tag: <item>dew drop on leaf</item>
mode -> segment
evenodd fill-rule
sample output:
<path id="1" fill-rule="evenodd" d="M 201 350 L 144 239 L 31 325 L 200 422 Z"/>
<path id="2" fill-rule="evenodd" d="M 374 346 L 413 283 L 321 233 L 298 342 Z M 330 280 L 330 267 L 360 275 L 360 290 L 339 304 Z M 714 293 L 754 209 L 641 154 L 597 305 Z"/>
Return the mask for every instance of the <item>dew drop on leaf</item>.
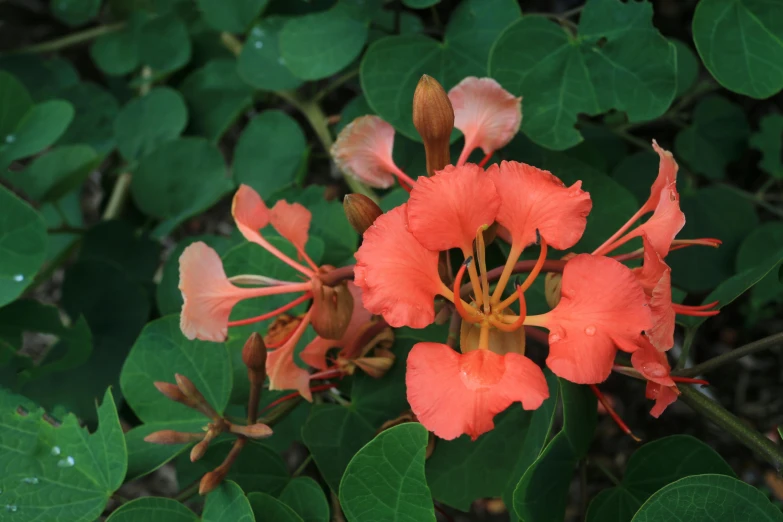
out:
<path id="1" fill-rule="evenodd" d="M 64 459 L 60 460 L 57 465 L 63 468 L 67 467 L 71 467 L 75 465 L 75 461 L 73 457 L 69 456 Z"/>
<path id="2" fill-rule="evenodd" d="M 60 446 L 54 446 L 51 451 L 52 456 L 56 456 L 60 455 L 61 451 L 59 447 Z"/>
<path id="3" fill-rule="evenodd" d="M 6 511 L 11 512 L 13 513 L 17 511 L 18 507 L 16 505 L 8 504 L 5 507 Z"/>

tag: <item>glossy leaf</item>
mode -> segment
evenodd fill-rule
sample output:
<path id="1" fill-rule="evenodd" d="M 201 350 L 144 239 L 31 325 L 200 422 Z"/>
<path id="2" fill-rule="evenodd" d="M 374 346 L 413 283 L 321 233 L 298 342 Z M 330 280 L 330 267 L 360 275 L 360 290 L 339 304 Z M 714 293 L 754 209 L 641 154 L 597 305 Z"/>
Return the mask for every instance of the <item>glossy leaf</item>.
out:
<path id="1" fill-rule="evenodd" d="M 174 382 L 174 373 L 180 373 L 191 379 L 210 404 L 220 412 L 226 407 L 231 392 L 232 376 L 228 354 L 223 344 L 187 340 L 179 329 L 179 316 L 171 315 L 156 320 L 148 324 L 139 336 L 126 360 L 120 379 L 121 386 L 127 402 L 139 418 L 146 422 L 157 422 L 204 419 L 201 413 L 169 400 L 154 387 L 154 381 Z"/>
<path id="2" fill-rule="evenodd" d="M 105 261 L 120 268 L 130 277 L 141 283 L 148 283 L 152 281 L 159 264 L 161 245 L 136 229 L 129 222 L 121 220 L 102 221 L 90 229 L 84 234 L 80 254 L 80 259 Z"/>
<path id="3" fill-rule="evenodd" d="M 167 87 L 159 87 L 152 90 L 144 96 L 134 99 L 124 106 L 117 116 L 114 122 L 114 133 L 120 153 L 128 161 L 136 160 L 150 153 L 158 146 L 163 143 L 177 138 L 183 131 L 187 123 L 188 115 L 184 100 L 178 92 Z"/>
<path id="4" fill-rule="evenodd" d="M 1 430 L 0 459 L 4 463 L 0 486 L 6 513 L 13 513 L 13 520 L 25 521 L 44 520 L 67 520 L 75 522 L 91 522 L 99 518 L 111 495 L 122 484 L 126 471 L 126 450 L 122 431 L 111 391 L 106 391 L 98 410 L 98 429 L 90 435 L 73 414 L 62 419 L 62 424 L 56 427 L 43 417 L 44 413 L 41 409 L 27 411 L 14 408 L 3 408 L 0 417 Z"/>
<path id="5" fill-rule="evenodd" d="M 696 172 L 713 179 L 724 178 L 727 164 L 740 158 L 746 149 L 746 143 L 750 130 L 744 111 L 741 107 L 720 96 L 714 95 L 701 100 L 694 109 L 692 125 L 684 129 L 677 134 L 674 147 L 675 156 Z"/>
<path id="6" fill-rule="evenodd" d="M 157 73 L 171 72 L 180 68 L 187 64 L 191 56 L 191 42 L 185 24 L 176 16 L 172 14 L 167 14 L 149 20 L 142 25 L 138 34 L 138 44 L 139 62 L 150 67 Z"/>
<path id="7" fill-rule="evenodd" d="M 410 8 L 417 9 L 424 9 L 438 4 L 441 0 L 403 0 L 403 4 Z"/>
<path id="8" fill-rule="evenodd" d="M 763 116 L 760 121 L 760 130 L 750 136 L 750 146 L 755 149 L 761 152 L 762 158 L 758 165 L 761 170 L 778 179 L 783 179 L 783 115 L 776 113 Z"/>
<path id="9" fill-rule="evenodd" d="M 385 520 L 436 521 L 429 488 L 425 476 L 424 462 L 428 439 L 428 431 L 418 423 L 404 423 L 382 432 L 356 454 L 348 465 L 340 485 L 340 503 L 349 522 L 369 520 Z"/>
<path id="10" fill-rule="evenodd" d="M 300 477 L 302 476 L 291 479 L 283 490 L 279 497 L 280 501 L 284 503 L 294 511 L 300 517 L 303 522 L 330 522 L 330 511 L 329 504 L 322 488 L 316 481 L 309 477 Z"/>
<path id="11" fill-rule="evenodd" d="M 734 477 L 735 475 L 731 468 L 714 450 L 704 443 L 688 435 L 673 435 L 646 444 L 634 452 L 628 463 L 625 475 L 620 485 L 602 491 L 592 500 L 586 518 L 586 522 L 603 522 L 609 520 L 620 522 L 630 522 L 636 512 L 651 495 L 668 484 L 688 476 L 707 474 L 718 474 Z"/>
<path id="12" fill-rule="evenodd" d="M 562 150 L 575 145 L 583 139 L 580 132 L 574 128 L 579 114 L 597 115 L 613 109 L 624 111 L 631 122 L 651 120 L 663 114 L 668 108 L 676 93 L 676 49 L 652 24 L 652 4 L 645 2 L 622 2 L 618 0 L 590 0 L 582 10 L 577 37 L 553 21 L 534 16 L 524 17 L 503 32 L 493 48 L 489 66 L 490 74 L 514 94 L 524 96 L 523 132 L 535 142 L 550 149 Z"/>
<path id="13" fill-rule="evenodd" d="M 237 184 L 246 184 L 252 187 L 267 201 L 277 191 L 293 184 L 305 156 L 307 146 L 305 136 L 299 124 L 284 112 L 276 110 L 268 110 L 257 115 L 245 128 L 235 149 L 233 172 L 234 179 Z"/>
<path id="14" fill-rule="evenodd" d="M 693 49 L 681 40 L 675 39 L 671 40 L 675 47 L 677 56 L 677 91 L 676 96 L 679 97 L 688 92 L 694 85 L 698 79 L 699 67 L 699 61 L 697 56 Z"/>
<path id="15" fill-rule="evenodd" d="M 753 487 L 735 478 L 722 475 L 707 474 L 683 478 L 659 490 L 646 502 L 633 518 L 633 522 L 674 522 L 680 520 L 709 520 L 717 522 L 736 522 L 750 520 L 761 522 L 780 522 L 783 518 L 780 510 L 768 500 L 767 496 Z"/>
<path id="16" fill-rule="evenodd" d="M 650 192 L 650 188 L 657 175 L 659 162 L 659 156 L 651 151 L 640 151 L 625 158 L 614 168 L 611 174 L 612 178 L 633 194 L 637 202 L 637 206 L 640 206 L 646 202 Z"/>
<path id="17" fill-rule="evenodd" d="M 4 71 L 0 71 L 0 101 L 5 109 L 0 116 L 0 136 L 7 142 L 7 136 L 13 134 L 26 113 L 33 107 L 33 100 L 24 85 L 14 76 Z"/>
<path id="18" fill-rule="evenodd" d="M 139 66 L 140 59 L 139 46 L 139 32 L 147 18 L 142 14 L 135 11 L 129 18 L 125 26 L 115 32 L 104 34 L 96 38 L 90 49 L 90 54 L 96 66 L 108 75 L 115 76 L 123 75 L 131 72 Z"/>
<path id="19" fill-rule="evenodd" d="M 95 83 L 83 82 L 57 92 L 57 96 L 71 103 L 75 111 L 75 116 L 62 137 L 58 140 L 58 144 L 86 144 L 92 147 L 99 155 L 107 155 L 116 145 L 113 129 L 113 122 L 119 111 L 119 105 L 116 99 L 111 93 Z"/>
<path id="20" fill-rule="evenodd" d="M 243 33 L 251 21 L 258 15 L 268 2 L 268 0 L 198 0 L 197 4 L 201 12 L 203 17 L 211 27 L 219 31 L 226 31 L 236 33 Z"/>
<path id="21" fill-rule="evenodd" d="M 0 222 L 0 307 L 18 298 L 30 284 L 44 261 L 47 247 L 46 226 L 41 216 L 26 203 L 4 187 L 0 186 L 0 206 L 3 210 L 3 218 Z"/>
<path id="22" fill-rule="evenodd" d="M 467 0 L 460 3 L 453 12 L 446 28 L 443 43 L 422 35 L 407 35 L 393 36 L 381 39 L 371 45 L 363 57 L 361 68 L 361 81 L 363 90 L 369 104 L 379 116 L 393 125 L 400 133 L 414 140 L 421 140 L 411 121 L 413 92 L 422 74 L 427 74 L 437 79 L 447 91 L 467 76 L 487 77 L 487 63 L 491 47 L 502 30 L 519 17 L 521 13 L 517 2 L 510 0 Z"/>
<path id="23" fill-rule="evenodd" d="M 773 221 L 764 223 L 750 233 L 742 243 L 737 254 L 736 267 L 738 274 L 752 269 L 759 265 L 768 263 L 768 259 L 783 248 L 783 223 Z M 780 301 L 783 297 L 783 285 L 777 276 L 774 267 L 768 274 L 751 289 L 751 302 L 754 307 L 759 307 L 771 301 Z"/>
<path id="24" fill-rule="evenodd" d="M 68 192 L 80 186 L 87 177 L 97 165 L 99 160 L 94 150 L 88 146 L 80 145 L 74 145 L 55 148 L 36 158 L 27 168 L 20 172 L 10 172 L 5 176 L 13 185 L 21 190 L 29 197 L 34 200 L 43 202 L 57 200 Z"/>
<path id="25" fill-rule="evenodd" d="M 230 481 L 225 481 L 207 496 L 202 517 L 202 522 L 256 522 L 250 503 L 239 486 L 235 483 Z"/>
<path id="26" fill-rule="evenodd" d="M 170 498 L 148 497 L 142 497 L 128 502 L 122 505 L 109 516 L 106 522 L 136 522 L 143 520 L 146 522 L 198 522 L 199 518 L 189 509 L 179 502 Z"/>
<path id="27" fill-rule="evenodd" d="M 7 126 L 7 121 L 3 125 L 9 129 L 5 135 L 0 134 L 0 169 L 5 170 L 12 161 L 30 156 L 41 151 L 58 140 L 70 125 L 74 117 L 74 108 L 70 103 L 60 100 L 49 100 L 33 106 L 18 120 L 13 128 Z"/>
<path id="28" fill-rule="evenodd" d="M 280 32 L 286 22 L 286 18 L 275 16 L 265 17 L 252 28 L 248 35 L 239 57 L 237 65 L 239 75 L 249 84 L 258 89 L 271 91 L 295 89 L 302 83 L 288 68 L 280 50 L 278 41 Z"/>
<path id="29" fill-rule="evenodd" d="M 51 0 L 50 5 L 52 13 L 57 19 L 68 25 L 73 27 L 82 25 L 95 18 L 98 14 L 101 6 L 102 0 L 83 0 L 76 2 L 65 0 Z"/>
<path id="30" fill-rule="evenodd" d="M 783 28 L 777 22 L 783 15 L 783 4 L 761 0 L 703 0 L 698 4 L 694 14 L 692 27 L 694 42 L 704 64 L 719 83 L 728 89 L 755 98 L 764 99 L 783 89 L 783 68 L 779 64 L 783 63 Z"/>
<path id="31" fill-rule="evenodd" d="M 302 522 L 302 518 L 290 507 L 284 503 L 270 495 L 263 493 L 251 493 L 248 498 L 254 514 L 257 520 L 266 520 L 284 522 Z"/>

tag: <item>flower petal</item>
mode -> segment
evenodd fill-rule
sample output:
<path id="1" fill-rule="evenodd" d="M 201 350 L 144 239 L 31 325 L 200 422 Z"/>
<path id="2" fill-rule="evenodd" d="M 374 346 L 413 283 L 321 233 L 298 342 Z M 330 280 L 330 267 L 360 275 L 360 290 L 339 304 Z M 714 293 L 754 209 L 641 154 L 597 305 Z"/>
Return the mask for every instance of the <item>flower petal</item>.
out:
<path id="1" fill-rule="evenodd" d="M 655 400 L 655 404 L 649 413 L 654 417 L 657 418 L 664 412 L 666 408 L 677 400 L 678 396 L 677 392 L 674 390 L 677 388 L 668 387 L 652 382 L 648 382 L 646 390 L 646 396 L 648 399 Z"/>
<path id="2" fill-rule="evenodd" d="M 407 204 L 403 204 L 378 218 L 365 232 L 363 242 L 355 257 L 354 282 L 361 288 L 364 307 L 373 314 L 382 315 L 391 327 L 408 326 L 414 328 L 422 328 L 434 322 L 434 297 L 445 288 L 438 275 L 438 253 L 423 247 L 407 229 Z"/>
<path id="3" fill-rule="evenodd" d="M 679 197 L 674 182 L 661 191 L 658 203 L 650 219 L 630 233 L 630 237 L 637 237 L 646 234 L 655 251 L 664 259 L 668 253 L 672 242 L 685 223 L 685 216 L 679 206 Z"/>
<path id="4" fill-rule="evenodd" d="M 373 187 L 380 188 L 387 188 L 394 184 L 395 171 L 399 171 L 392 158 L 392 152 L 395 132 L 392 126 L 377 116 L 370 115 L 357 118 L 345 127 L 339 134 L 331 149 L 331 153 L 339 169 L 345 173 Z"/>
<path id="5" fill-rule="evenodd" d="M 616 346 L 630 352 L 637 348 L 641 333 L 652 326 L 651 315 L 643 289 L 630 269 L 611 258 L 581 254 L 569 260 L 565 267 L 561 283 L 561 298 L 557 306 L 545 316 L 544 326 L 550 330 L 550 352 L 546 362 L 556 375 L 578 384 L 592 384 L 604 381 L 611 372 Z"/>
<path id="6" fill-rule="evenodd" d="M 232 309 L 240 300 L 254 296 L 252 290 L 237 287 L 227 280 L 219 254 L 202 242 L 196 242 L 186 248 L 179 259 L 180 280 L 179 288 L 182 293 L 184 302 L 181 313 L 180 326 L 183 333 L 190 340 L 196 339 L 217 342 L 226 340 L 229 317 Z"/>
<path id="7" fill-rule="evenodd" d="M 464 133 L 465 139 L 465 149 L 459 161 L 460 165 L 476 147 L 481 147 L 486 155 L 503 147 L 517 134 L 522 120 L 521 97 L 516 97 L 504 89 L 494 79 L 488 78 L 467 77 L 449 91 L 448 95 L 454 110 L 454 126 Z"/>
<path id="8" fill-rule="evenodd" d="M 441 251 L 456 248 L 471 252 L 477 229 L 483 225 L 489 226 L 494 222 L 500 205 L 500 199 L 493 183 L 481 168 L 474 164 L 467 164 L 461 167 L 447 166 L 430 178 L 424 177 L 419 178 L 410 195 L 407 208 L 408 228 L 418 241 L 429 250 Z"/>
<path id="9" fill-rule="evenodd" d="M 232 201 L 232 214 L 238 228 L 244 237 L 249 241 L 259 243 L 259 240 L 263 241 L 259 232 L 270 223 L 271 217 L 269 210 L 258 193 L 248 185 L 241 184 Z"/>
<path id="10" fill-rule="evenodd" d="M 644 259 L 642 267 L 633 271 L 648 297 L 654 325 L 646 331 L 647 336 L 656 349 L 662 351 L 668 350 L 674 345 L 675 312 L 672 306 L 671 281 L 671 269 L 654 249 L 646 234 L 643 235 Z"/>
<path id="11" fill-rule="evenodd" d="M 589 193 L 582 190 L 580 180 L 570 187 L 566 187 L 561 180 L 548 172 L 523 163 L 502 161 L 499 167 L 493 164 L 487 171 L 494 183 L 501 200 L 501 205 L 496 220 L 510 232 L 513 245 L 520 249 L 536 241 L 536 229 L 551 247 L 562 250 L 572 247 L 581 237 L 586 226 L 586 218 L 592 208 L 592 204 Z"/>
<path id="12" fill-rule="evenodd" d="M 653 211 L 659 202 L 662 191 L 676 182 L 678 166 L 673 157 L 672 153 L 661 148 L 655 140 L 652 141 L 653 148 L 660 158 L 658 175 L 652 185 L 650 195 L 643 208 L 643 212 Z"/>
<path id="13" fill-rule="evenodd" d="M 303 398 L 312 403 L 312 394 L 309 387 L 310 377 L 308 370 L 299 367 L 294 360 L 295 348 L 309 324 L 310 312 L 308 312 L 291 337 L 279 348 L 270 352 L 267 357 L 266 369 L 269 380 L 269 390 L 297 390 Z"/>
<path id="14" fill-rule="evenodd" d="M 304 251 L 309 235 L 309 229 L 312 216 L 311 212 L 299 203 L 289 203 L 283 200 L 279 200 L 270 211 L 270 223 L 279 234 L 290 242 L 300 251 Z"/>
<path id="15" fill-rule="evenodd" d="M 637 351 L 632 354 L 631 361 L 634 368 L 638 371 L 649 381 L 654 382 L 663 386 L 676 386 L 670 375 L 671 368 L 665 353 L 659 352 L 653 345 L 648 342 L 644 342 Z"/>
<path id="16" fill-rule="evenodd" d="M 502 356 L 486 350 L 476 350 L 466 354 L 460 354 L 442 343 L 417 343 L 408 356 L 406 379 L 408 400 L 419 421 L 428 429 L 443 439 L 450 440 L 467 433 L 473 440 L 494 428 L 493 417 L 504 410 L 514 402 L 519 401 L 526 410 L 537 409 L 550 394 L 541 368 L 524 356 L 512 353 Z"/>

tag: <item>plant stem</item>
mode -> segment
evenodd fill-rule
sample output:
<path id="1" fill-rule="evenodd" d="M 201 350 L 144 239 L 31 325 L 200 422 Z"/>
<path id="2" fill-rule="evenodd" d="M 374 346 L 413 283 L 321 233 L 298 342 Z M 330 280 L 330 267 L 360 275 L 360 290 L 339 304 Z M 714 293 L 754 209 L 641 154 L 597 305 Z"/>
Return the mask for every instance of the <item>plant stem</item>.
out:
<path id="1" fill-rule="evenodd" d="M 687 361 L 692 344 L 696 334 L 696 328 L 687 328 L 685 331 L 685 336 L 683 342 L 683 346 L 682 351 L 676 365 L 675 369 L 678 370 L 683 369 Z"/>
<path id="2" fill-rule="evenodd" d="M 102 35 L 118 31 L 124 27 L 125 23 L 117 23 L 119 24 L 104 25 L 91 28 L 56 39 L 35 44 L 12 51 L 13 54 L 32 53 L 40 53 L 56 51 L 68 47 L 89 41 Z"/>
<path id="3" fill-rule="evenodd" d="M 199 488 L 200 480 L 197 480 L 178 493 L 173 499 L 179 502 L 183 502 L 187 500 L 198 493 Z"/>
<path id="4" fill-rule="evenodd" d="M 115 182 L 110 198 L 103 215 L 103 220 L 107 221 L 116 218 L 122 209 L 131 182 L 132 176 L 128 171 L 124 173 L 120 174 Z"/>
<path id="5" fill-rule="evenodd" d="M 688 377 L 697 376 L 711 371 L 723 365 L 752 354 L 783 345 L 783 331 L 753 342 L 689 368 L 680 370 L 673 372 L 673 375 Z"/>
<path id="6" fill-rule="evenodd" d="M 600 471 L 616 486 L 621 486 L 621 481 L 612 473 L 604 466 L 596 460 L 588 460 L 588 463 L 594 466 Z"/>
<path id="7" fill-rule="evenodd" d="M 726 188 L 751 201 L 755 204 L 774 214 L 779 217 L 783 217 L 783 209 L 778 208 L 778 207 L 767 202 L 762 197 L 757 194 L 751 193 L 727 183 L 723 182 L 718 182 L 719 186 Z"/>
<path id="8" fill-rule="evenodd" d="M 359 68 L 347 72 L 336 78 L 313 97 L 313 102 L 317 103 L 319 102 L 330 93 L 348 81 L 359 75 Z"/>
<path id="9" fill-rule="evenodd" d="M 312 454 L 309 454 L 304 460 L 297 468 L 292 474 L 292 478 L 296 478 L 297 477 L 303 472 L 313 459 L 313 458 Z"/>
<path id="10" fill-rule="evenodd" d="M 693 409 L 733 436 L 743 444 L 757 453 L 769 462 L 779 471 L 783 468 L 783 449 L 761 434 L 745 425 L 741 420 L 714 401 L 690 386 L 680 386 L 680 399 Z"/>

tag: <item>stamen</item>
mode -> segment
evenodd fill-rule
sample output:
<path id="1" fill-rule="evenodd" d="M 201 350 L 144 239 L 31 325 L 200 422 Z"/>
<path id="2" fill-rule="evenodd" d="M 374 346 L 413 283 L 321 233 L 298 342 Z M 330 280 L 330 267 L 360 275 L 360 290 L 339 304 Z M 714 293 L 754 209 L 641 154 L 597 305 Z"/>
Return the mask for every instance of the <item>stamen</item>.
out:
<path id="1" fill-rule="evenodd" d="M 682 305 L 672 304 L 672 308 L 677 314 L 690 316 L 701 317 L 709 317 L 717 315 L 720 313 L 720 310 L 706 310 L 701 307 L 693 307 Z"/>
<path id="2" fill-rule="evenodd" d="M 345 374 L 342 370 L 338 369 L 330 369 L 315 373 L 310 375 L 310 380 L 327 379 L 337 377 L 341 377 Z"/>
<path id="3" fill-rule="evenodd" d="M 692 310 L 706 310 L 714 307 L 719 305 L 721 301 L 717 300 L 710 303 L 702 305 L 697 306 L 693 306 L 689 305 L 687 307 Z M 686 305 L 681 305 L 684 306 Z"/>
<path id="4" fill-rule="evenodd" d="M 515 331 L 524 325 L 527 310 L 526 307 L 526 303 L 522 289 L 522 287 L 518 285 L 516 295 L 518 296 L 520 304 L 520 310 L 519 315 L 515 322 L 510 324 L 498 320 L 491 316 L 489 318 L 490 323 L 496 328 L 505 332 L 511 332 Z"/>
<path id="5" fill-rule="evenodd" d="M 295 398 L 299 396 L 299 392 L 295 392 L 286 395 L 270 403 L 264 407 L 262 411 L 268 410 L 282 403 Z M 328 384 L 320 385 L 309 388 L 312 393 L 323 391 L 335 388 L 338 385 L 334 383 L 330 383 Z"/>
<path id="6" fill-rule="evenodd" d="M 308 292 L 283 306 L 270 312 L 251 318 L 228 322 L 229 327 L 241 326 L 256 323 L 276 316 L 312 298 L 312 294 Z"/>
<path id="7" fill-rule="evenodd" d="M 612 244 L 619 238 L 637 221 L 645 214 L 649 211 L 649 210 L 642 207 L 619 229 L 592 253 L 592 255 L 604 255 L 618 247 L 620 243 L 616 246 Z"/>
<path id="8" fill-rule="evenodd" d="M 459 291 L 465 270 L 467 268 L 472 264 L 472 257 L 468 257 L 458 271 L 455 279 L 454 288 L 453 300 L 456 310 L 463 320 L 474 324 L 481 321 L 482 317 L 471 310 L 469 313 L 470 307 L 465 306 L 460 296 Z"/>
<path id="9" fill-rule="evenodd" d="M 621 430 L 632 438 L 637 442 L 641 442 L 641 439 L 633 434 L 633 433 L 623 421 L 602 393 L 595 384 L 590 384 L 589 386 L 598 399 Z"/>
<path id="10" fill-rule="evenodd" d="M 536 278 L 540 273 L 546 260 L 547 252 L 548 247 L 546 241 L 538 235 L 538 237 L 541 247 L 540 253 L 535 265 L 522 284 L 519 288 L 523 294 L 532 285 Z M 494 308 L 495 311 L 499 311 L 504 309 L 508 306 L 513 303 L 516 298 L 516 295 L 512 295 Z"/>
<path id="11" fill-rule="evenodd" d="M 242 274 L 230 277 L 227 279 L 234 284 L 266 286 L 277 286 L 295 284 L 299 284 L 296 282 L 284 281 L 264 276 L 252 274 Z"/>
<path id="12" fill-rule="evenodd" d="M 512 244 L 506 263 L 503 268 L 503 270 L 499 278 L 494 292 L 492 296 L 491 302 L 494 306 L 499 302 L 503 292 L 504 291 L 513 272 L 515 266 L 523 250 L 517 246 Z"/>
<path id="13" fill-rule="evenodd" d="M 296 270 L 300 272 L 309 278 L 314 277 L 314 272 L 293 260 L 272 245 L 258 233 L 254 240 L 254 241 L 276 257 Z"/>
<path id="14" fill-rule="evenodd" d="M 313 271 L 317 273 L 319 268 L 307 254 L 304 249 L 301 249 L 297 247 L 297 251 L 299 254 L 313 270 Z"/>
<path id="15" fill-rule="evenodd" d="M 484 158 L 479 162 L 478 166 L 482 168 L 486 165 L 494 153 L 494 151 L 489 152 L 491 153 L 486 154 Z"/>
<path id="16" fill-rule="evenodd" d="M 481 275 L 482 293 L 482 301 L 484 304 L 484 312 L 489 313 L 490 298 L 489 293 L 489 284 L 487 274 L 485 251 L 485 245 L 483 235 L 483 231 L 489 228 L 485 225 L 481 225 L 476 232 L 476 251 Z"/>
<path id="17" fill-rule="evenodd" d="M 473 263 L 468 263 L 468 259 L 472 261 L 472 251 L 463 250 L 463 254 L 465 257 L 472 287 L 476 303 L 480 308 L 483 303 L 483 293 L 480 282 L 478 273 Z M 454 294 L 456 298 L 459 296 L 458 288 L 455 286 Z"/>
<path id="18" fill-rule="evenodd" d="M 717 248 L 723 243 L 720 239 L 712 238 L 699 238 L 697 239 L 682 239 L 673 241 L 671 250 L 676 249 L 673 247 L 683 248 L 683 247 L 700 245 L 701 246 L 705 246 Z"/>
<path id="19" fill-rule="evenodd" d="M 481 326 L 479 339 L 478 348 L 482 350 L 489 350 L 489 326 L 490 328 L 489 322 L 483 322 Z"/>
<path id="20" fill-rule="evenodd" d="M 404 188 L 409 192 L 415 184 L 415 181 L 395 165 L 393 164 L 391 169 L 393 174 L 397 177 L 400 184 Z M 404 184 L 408 185 L 411 188 L 405 188 Z"/>
<path id="21" fill-rule="evenodd" d="M 676 376 L 672 375 L 671 378 L 674 382 L 688 383 L 693 384 L 697 384 L 707 386 L 711 385 L 707 380 L 693 378 Z"/>

